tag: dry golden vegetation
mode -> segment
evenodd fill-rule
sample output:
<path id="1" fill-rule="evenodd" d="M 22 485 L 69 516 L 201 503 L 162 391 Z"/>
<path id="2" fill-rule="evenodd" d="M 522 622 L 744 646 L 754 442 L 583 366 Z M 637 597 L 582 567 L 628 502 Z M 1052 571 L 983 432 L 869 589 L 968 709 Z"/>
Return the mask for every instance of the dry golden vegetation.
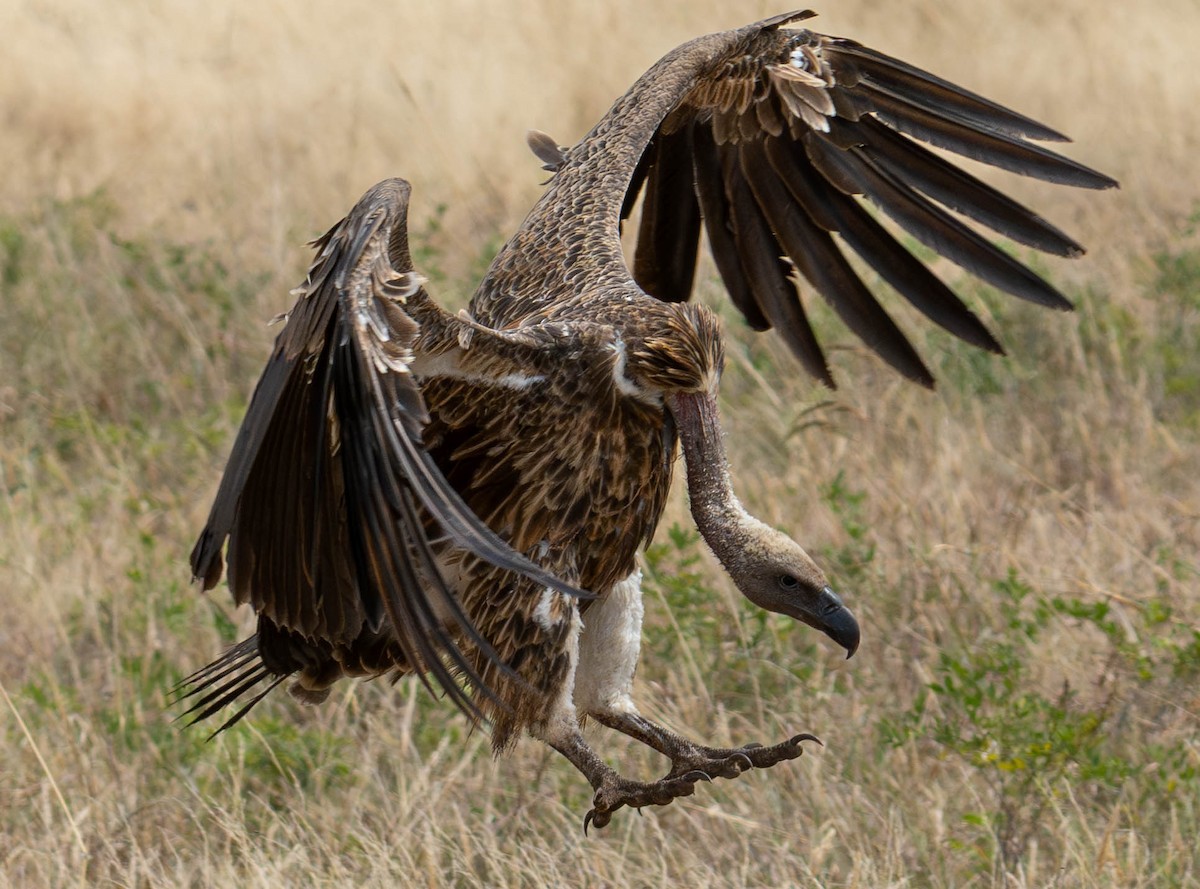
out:
<path id="1" fill-rule="evenodd" d="M 411 683 L 346 685 L 322 709 L 302 710 L 281 694 L 214 743 L 172 724 L 165 691 L 249 626 L 222 593 L 204 599 L 189 585 L 186 558 L 272 334 L 263 322 L 286 307 L 307 260 L 303 242 L 332 223 L 377 178 L 402 174 L 415 184 L 413 227 L 423 269 L 446 300 L 461 300 L 497 240 L 519 222 L 544 177 L 522 143 L 529 126 L 572 142 L 653 59 L 685 38 L 782 11 L 759 1 L 276 3 L 27 0 L 0 4 L 0 159 L 0 590 L 1 884 L 15 886 L 1088 886 L 1200 885 L 1200 577 L 1200 242 L 1188 221 L 1200 198 L 1199 8 L 1194 2 L 857 0 L 828 5 L 815 27 L 858 38 L 1005 101 L 1075 136 L 1070 154 L 1121 179 L 1121 192 L 1075 193 L 988 173 L 1090 246 L 1084 261 L 1038 264 L 1079 303 L 1074 316 L 1037 311 L 963 282 L 1012 353 L 1005 361 L 980 357 L 932 332 L 919 341 L 943 383 L 933 395 L 892 378 L 824 316 L 843 388 L 834 394 L 809 385 L 776 342 L 744 333 L 731 311 L 724 409 L 744 500 L 818 554 L 864 625 L 863 648 L 847 663 L 811 631 L 751 611 L 696 542 L 679 498 L 646 559 L 650 610 L 639 689 L 647 711 L 689 734 L 728 743 L 814 730 L 828 745 L 793 764 L 709 786 L 667 809 L 620 813 L 608 829 L 584 839 L 587 784 L 563 761 L 531 742 L 496 764 L 485 736 Z M 594 733 L 602 752 L 648 778 L 662 765 L 609 734 Z"/>

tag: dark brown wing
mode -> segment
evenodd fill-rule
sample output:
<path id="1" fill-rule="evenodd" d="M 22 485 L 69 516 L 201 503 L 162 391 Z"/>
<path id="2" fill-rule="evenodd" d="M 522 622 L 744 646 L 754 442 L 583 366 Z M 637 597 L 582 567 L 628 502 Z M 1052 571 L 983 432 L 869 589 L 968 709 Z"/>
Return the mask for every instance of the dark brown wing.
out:
<path id="1" fill-rule="evenodd" d="M 906 376 L 929 386 L 934 381 L 920 358 L 845 257 L 847 246 L 922 313 L 955 335 L 981 348 L 1001 353 L 1000 345 L 961 300 L 879 223 L 859 198 L 865 198 L 919 241 L 999 289 L 1041 305 L 1067 310 L 1071 304 L 1053 287 L 958 217 L 965 216 L 1020 244 L 1061 256 L 1080 256 L 1083 248 L 1044 219 L 927 149 L 921 142 L 1021 174 L 1084 188 L 1112 188 L 1114 180 L 1035 144 L 1032 140 L 1067 141 L 1061 134 L 951 83 L 852 41 L 780 26 L 812 15 L 800 13 L 768 20 L 739 47 L 701 76 L 659 127 L 637 166 L 622 208 L 627 215 L 639 189 L 645 194 L 632 274 L 646 292 L 673 302 L 690 298 L 701 218 L 720 276 L 748 323 L 757 330 L 775 326 L 810 373 L 832 386 L 832 376 L 800 302 L 791 274 L 794 268 L 869 347 Z"/>
<path id="2" fill-rule="evenodd" d="M 229 583 L 237 603 L 248 603 L 280 627 L 331 644 L 352 642 L 366 625 L 375 630 L 387 623 L 411 668 L 430 675 L 465 711 L 474 709 L 454 675 L 480 685 L 446 623 L 454 624 L 480 649 L 495 655 L 473 627 L 438 570 L 426 519 L 449 541 L 486 561 L 571 595 L 585 595 L 517 554 L 474 515 L 449 485 L 422 445 L 421 434 L 428 417 L 418 384 L 409 369 L 418 326 L 406 311 L 406 302 L 418 294 L 423 280 L 412 269 L 405 235 L 409 185 L 399 179 L 382 182 L 369 191 L 345 218 L 317 242 L 318 254 L 254 393 L 206 525 L 191 555 L 192 572 L 210 590 L 222 576 L 222 549 L 228 537 Z"/>

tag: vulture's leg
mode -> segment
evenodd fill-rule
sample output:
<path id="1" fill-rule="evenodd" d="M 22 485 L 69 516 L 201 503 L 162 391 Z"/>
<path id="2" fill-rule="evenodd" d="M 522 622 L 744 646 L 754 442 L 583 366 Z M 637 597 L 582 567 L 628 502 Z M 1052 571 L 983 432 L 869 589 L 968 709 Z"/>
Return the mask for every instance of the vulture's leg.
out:
<path id="1" fill-rule="evenodd" d="M 786 741 L 769 747 L 751 743 L 739 748 L 715 748 L 695 743 L 641 716 L 631 697 L 633 679 L 639 654 L 643 608 L 640 586 L 641 572 L 635 572 L 589 608 L 581 637 L 575 687 L 575 702 L 582 712 L 604 725 L 624 733 L 670 758 L 673 767 L 663 780 L 671 780 L 700 771 L 711 777 L 736 777 L 749 768 L 768 768 L 780 762 L 797 758 L 802 754 L 801 742 L 818 738 L 808 734 L 797 735 Z"/>
<path id="2" fill-rule="evenodd" d="M 708 774 L 700 770 L 671 775 L 654 782 L 639 782 L 624 778 L 601 759 L 588 745 L 582 735 L 573 696 L 578 664 L 578 648 L 573 651 L 571 669 L 544 719 L 529 726 L 530 734 L 548 744 L 567 758 L 588 780 L 595 791 L 592 810 L 587 813 L 584 823 L 585 833 L 589 826 L 603 827 L 609 823 L 613 812 L 624 806 L 638 808 L 649 805 L 669 805 L 675 798 L 693 794 L 698 780 L 711 780 Z"/>
<path id="3" fill-rule="evenodd" d="M 636 808 L 652 805 L 666 806 L 679 797 L 693 795 L 697 781 L 712 779 L 701 769 L 651 782 L 640 782 L 625 778 L 605 763 L 586 743 L 572 714 L 570 722 L 556 718 L 549 723 L 532 728 L 530 732 L 562 754 L 585 775 L 595 791 L 592 808 L 585 817 L 584 830 L 593 825 L 600 829 L 608 824 L 614 812 L 625 805 Z"/>

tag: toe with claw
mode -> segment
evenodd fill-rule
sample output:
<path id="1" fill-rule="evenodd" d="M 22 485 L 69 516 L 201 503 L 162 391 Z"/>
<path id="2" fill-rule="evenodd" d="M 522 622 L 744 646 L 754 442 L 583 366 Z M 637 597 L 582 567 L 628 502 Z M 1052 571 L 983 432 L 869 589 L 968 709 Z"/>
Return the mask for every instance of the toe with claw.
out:
<path id="1" fill-rule="evenodd" d="M 713 748 L 685 742 L 669 752 L 672 757 L 672 769 L 667 777 L 671 778 L 695 769 L 701 769 L 713 777 L 734 778 L 753 768 L 762 769 L 769 768 L 781 762 L 798 758 L 803 754 L 803 741 L 814 741 L 821 745 L 820 739 L 810 733 L 801 733 L 783 742 L 770 746 L 754 743 L 749 743 L 737 748 Z"/>
<path id="2" fill-rule="evenodd" d="M 801 733 L 784 742 L 770 746 L 752 745 L 745 745 L 740 751 L 748 758 L 754 768 L 769 768 L 780 762 L 799 758 L 803 753 L 802 742 L 807 741 L 813 741 L 820 745 L 824 746 L 818 737 L 808 733 Z"/>
<path id="3" fill-rule="evenodd" d="M 696 769 L 678 776 L 669 776 L 656 782 L 638 782 L 616 777 L 606 780 L 597 788 L 593 801 L 593 807 L 584 817 L 584 831 L 586 835 L 590 827 L 603 828 L 610 822 L 613 812 L 625 806 L 639 809 L 644 806 L 652 805 L 665 806 L 680 797 L 693 795 L 697 781 L 711 781 L 712 777 L 705 771 Z"/>

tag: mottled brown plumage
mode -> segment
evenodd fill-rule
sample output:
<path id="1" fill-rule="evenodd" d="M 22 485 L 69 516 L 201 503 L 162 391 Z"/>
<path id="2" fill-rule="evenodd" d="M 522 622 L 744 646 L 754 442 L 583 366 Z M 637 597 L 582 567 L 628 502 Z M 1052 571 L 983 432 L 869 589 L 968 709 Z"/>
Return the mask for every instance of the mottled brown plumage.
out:
<path id="1" fill-rule="evenodd" d="M 715 404 L 723 357 L 719 325 L 711 311 L 690 303 L 702 230 L 727 291 L 752 328 L 776 328 L 812 376 L 833 386 L 832 374 L 797 293 L 797 277 L 825 298 L 850 330 L 900 373 L 929 386 L 933 377 L 843 253 L 847 246 L 930 319 L 969 343 L 999 352 L 997 341 L 954 294 L 875 220 L 863 197 L 918 239 L 1001 290 L 1053 308 L 1070 306 L 1051 286 L 947 210 L 956 211 L 1022 244 L 1068 257 L 1083 249 L 1045 221 L 922 146 L 921 141 L 1026 175 L 1089 188 L 1111 187 L 1112 180 L 1030 142 L 1065 138 L 1038 123 L 855 42 L 782 27 L 811 16 L 801 12 L 695 40 L 666 55 L 576 145 L 566 148 L 535 132 L 529 144 L 553 175 L 542 197 L 486 273 L 466 314 L 448 315 L 429 296 L 406 248 L 407 182 L 377 184 L 317 245 L 318 255 L 253 397 L 206 527 L 192 555 L 193 572 L 209 590 L 221 577 L 226 539 L 230 589 L 259 614 L 258 633 L 187 681 L 199 719 L 266 685 L 224 724 L 234 722 L 286 676 L 299 698 L 316 703 L 340 677 L 412 673 L 445 692 L 470 716 L 490 719 L 498 750 L 526 730 L 569 757 L 597 791 L 587 823 L 603 826 L 619 807 L 663 804 L 693 791 L 696 781 L 795 758 L 805 734 L 773 747 L 709 748 L 681 738 L 639 716 L 630 696 L 642 615 L 636 555 L 655 533 L 682 444 L 691 506 L 699 530 L 740 590 L 755 603 L 820 628 L 853 654 L 859 629 L 816 565 L 790 538 L 747 515 L 733 494 Z M 661 781 L 642 783 L 620 777 L 586 745 L 578 729 L 585 715 L 637 738 L 671 758 L 672 768 Z M 618 231 L 642 194 L 633 269 L 623 257 Z"/>

